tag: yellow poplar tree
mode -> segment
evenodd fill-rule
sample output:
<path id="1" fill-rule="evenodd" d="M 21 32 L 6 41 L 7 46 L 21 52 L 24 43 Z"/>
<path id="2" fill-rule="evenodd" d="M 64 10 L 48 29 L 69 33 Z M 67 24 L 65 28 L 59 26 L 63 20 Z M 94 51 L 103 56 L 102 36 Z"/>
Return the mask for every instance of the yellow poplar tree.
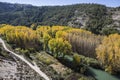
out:
<path id="1" fill-rule="evenodd" d="M 96 48 L 96 52 L 98 60 L 105 66 L 105 70 L 111 73 L 113 73 L 119 71 L 120 71 L 120 35 L 116 34 L 113 34 L 109 35 L 110 36 L 104 38 L 104 40 L 103 40 L 101 45 L 100 45 Z"/>

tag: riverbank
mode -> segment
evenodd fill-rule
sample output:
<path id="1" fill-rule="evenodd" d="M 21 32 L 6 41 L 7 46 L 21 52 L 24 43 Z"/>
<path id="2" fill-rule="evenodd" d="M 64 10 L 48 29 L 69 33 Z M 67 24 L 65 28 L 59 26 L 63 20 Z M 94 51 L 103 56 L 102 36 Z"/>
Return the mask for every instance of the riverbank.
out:
<path id="1" fill-rule="evenodd" d="M 33 57 L 34 55 L 34 58 L 33 58 L 43 71 L 47 74 L 46 72 L 49 71 L 47 72 L 52 74 L 49 76 L 53 79 L 51 80 L 95 80 L 93 77 L 84 75 L 84 74 L 76 72 L 70 68 L 61 63 L 60 61 L 55 58 L 44 51 L 40 51 L 42 52 L 37 52 L 37 53 L 30 55 Z M 41 66 L 41 64 L 44 64 L 44 66 Z M 45 69 L 46 66 L 47 69 Z"/>

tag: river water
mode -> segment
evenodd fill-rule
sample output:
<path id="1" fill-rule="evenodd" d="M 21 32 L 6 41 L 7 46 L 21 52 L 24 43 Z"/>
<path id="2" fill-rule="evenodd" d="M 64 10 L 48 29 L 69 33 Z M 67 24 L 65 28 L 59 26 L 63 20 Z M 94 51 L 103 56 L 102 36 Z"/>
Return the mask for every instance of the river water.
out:
<path id="1" fill-rule="evenodd" d="M 120 77 L 117 77 L 106 72 L 101 70 L 90 67 L 88 67 L 91 74 L 98 80 L 120 80 Z"/>
<path id="2" fill-rule="evenodd" d="M 120 75 L 119 73 L 119 77 L 117 77 L 106 72 L 102 70 L 98 69 L 97 69 L 90 67 L 87 66 L 89 70 L 90 74 L 91 75 L 97 79 L 98 80 L 120 80 Z M 73 61 L 73 57 L 67 56 L 65 56 L 66 58 L 72 62 Z"/>

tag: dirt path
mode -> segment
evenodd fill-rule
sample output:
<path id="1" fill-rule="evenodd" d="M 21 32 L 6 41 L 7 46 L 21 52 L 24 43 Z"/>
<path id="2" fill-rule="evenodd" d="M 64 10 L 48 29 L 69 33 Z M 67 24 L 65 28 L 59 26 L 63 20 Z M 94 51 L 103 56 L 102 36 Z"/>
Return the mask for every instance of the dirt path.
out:
<path id="1" fill-rule="evenodd" d="M 43 77 L 45 80 L 50 80 L 49 77 L 44 72 L 43 73 L 35 63 L 33 62 L 33 64 L 30 63 L 30 62 L 29 62 L 23 56 L 21 56 L 13 52 L 13 51 L 11 51 L 6 47 L 5 42 L 0 38 L 0 43 L 2 43 L 3 46 L 4 48 L 7 52 L 9 52 L 17 57 L 26 63 L 26 64 L 29 65 L 33 70 L 36 71 L 40 76 Z M 34 65 L 33 65 L 34 64 Z"/>

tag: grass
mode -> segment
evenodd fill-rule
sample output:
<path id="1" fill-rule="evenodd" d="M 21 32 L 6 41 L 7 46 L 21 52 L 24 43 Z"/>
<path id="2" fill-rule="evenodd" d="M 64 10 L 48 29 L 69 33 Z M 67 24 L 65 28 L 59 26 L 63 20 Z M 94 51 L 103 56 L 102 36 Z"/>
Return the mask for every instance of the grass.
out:
<path id="1" fill-rule="evenodd" d="M 43 51 L 39 53 L 37 53 L 34 55 L 38 61 L 39 61 L 44 64 L 45 64 L 49 67 L 51 67 L 56 73 L 57 71 L 57 75 L 58 74 L 62 77 L 64 78 L 72 73 L 72 70 L 69 68 L 60 63 L 59 61 L 50 55 Z"/>
<path id="2" fill-rule="evenodd" d="M 45 64 L 49 65 L 54 63 L 55 62 L 52 57 L 48 55 L 44 52 L 39 52 L 41 53 L 37 53 L 35 56 L 38 60 Z"/>

